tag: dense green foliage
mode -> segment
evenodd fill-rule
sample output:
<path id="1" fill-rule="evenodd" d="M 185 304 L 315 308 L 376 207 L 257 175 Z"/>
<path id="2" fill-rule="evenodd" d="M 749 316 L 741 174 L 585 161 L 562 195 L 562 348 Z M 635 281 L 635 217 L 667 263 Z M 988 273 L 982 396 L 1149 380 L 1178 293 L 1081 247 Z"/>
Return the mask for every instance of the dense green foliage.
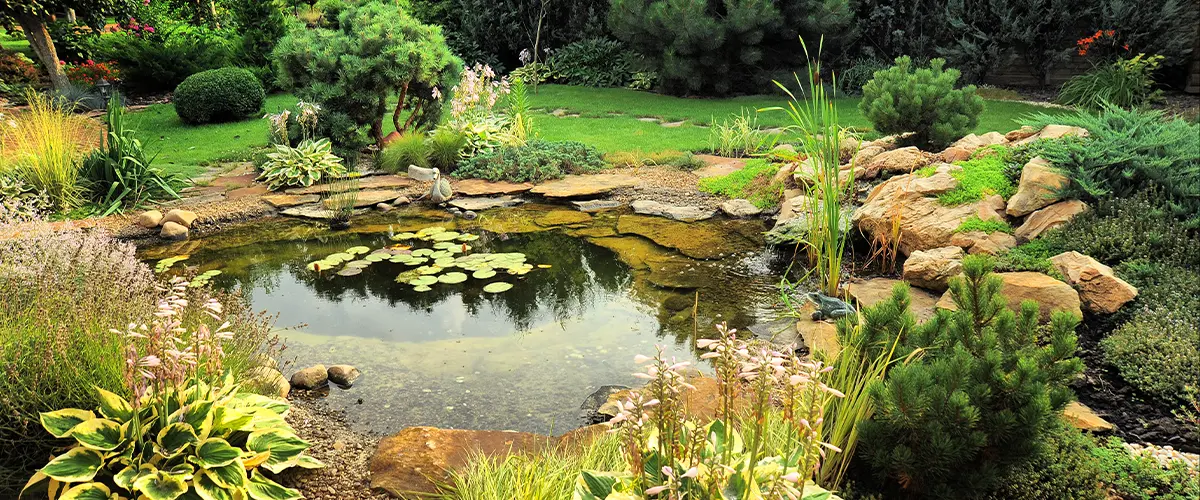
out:
<path id="1" fill-rule="evenodd" d="M 1103 262 L 1114 263 L 1150 256 L 1159 262 L 1193 267 L 1200 266 L 1200 236 L 1181 221 L 1170 217 L 1170 209 L 1162 198 L 1149 191 L 1127 197 L 1096 200 L 1089 210 L 1077 216 L 1069 223 L 1042 236 L 1052 247 L 1077 251 Z"/>
<path id="2" fill-rule="evenodd" d="M 343 176 L 348 172 L 340 157 L 333 154 L 331 144 L 326 138 L 314 140 L 303 140 L 295 147 L 284 145 L 275 145 L 275 151 L 267 155 L 267 159 L 260 167 L 262 173 L 260 177 L 270 189 L 275 190 L 285 187 L 305 187 L 310 186 L 324 178 Z"/>
<path id="3" fill-rule="evenodd" d="M 251 69 L 268 90 L 276 85 L 270 56 L 277 42 L 286 34 L 287 28 L 285 15 L 280 0 L 264 0 L 247 2 L 232 2 L 231 10 L 241 38 L 240 57 L 242 64 Z"/>
<path id="4" fill-rule="evenodd" d="M 241 120 L 256 114 L 261 110 L 265 100 L 265 92 L 262 85 L 252 72 L 246 69 L 229 67 L 205 71 L 191 75 L 178 85 L 175 90 L 173 100 L 178 116 L 186 123 L 196 125 L 204 123 Z"/>
<path id="5" fill-rule="evenodd" d="M 733 198 L 747 199 L 757 207 L 764 209 L 776 206 L 780 203 L 784 188 L 782 184 L 773 182 L 773 177 L 779 171 L 780 165 L 760 159 L 753 159 L 747 161 L 744 167 L 727 175 L 705 178 L 700 180 L 699 187 L 701 191 Z"/>
<path id="6" fill-rule="evenodd" d="M 971 216 L 956 228 L 955 232 L 975 232 L 975 231 L 987 233 L 1000 232 L 1011 234 L 1013 230 L 1012 226 L 1006 221 L 999 219 L 994 219 L 984 220 L 976 216 Z"/>
<path id="7" fill-rule="evenodd" d="M 218 30 L 181 24 L 161 28 L 150 34 L 133 33 L 128 31 L 106 34 L 97 38 L 93 45 L 94 57 L 99 60 L 115 61 L 122 73 L 124 84 L 135 90 L 151 92 L 172 90 L 189 76 L 202 71 L 230 66 L 236 62 L 239 36 L 231 30 Z"/>
<path id="8" fill-rule="evenodd" d="M 1117 368 L 1123 379 L 1143 391 L 1163 401 L 1182 400 L 1185 394 L 1185 388 L 1197 384 L 1196 374 L 1200 372 L 1200 321 L 1184 312 L 1175 312 L 1168 309 L 1161 309 L 1139 314 L 1102 340 L 1101 345 L 1104 351 L 1106 361 Z"/>
<path id="9" fill-rule="evenodd" d="M 1044 335 L 1038 325 L 1038 307 L 1032 302 L 1023 303 L 1019 316 L 1009 309 L 1000 293 L 1001 279 L 991 274 L 991 260 L 973 256 L 964 260 L 964 277 L 952 279 L 950 289 L 958 311 L 943 312 L 907 333 L 902 341 L 905 351 L 925 350 L 922 359 L 890 370 L 885 382 L 874 384 L 871 391 L 876 408 L 875 417 L 861 424 L 859 445 L 869 465 L 890 489 L 933 498 L 962 498 L 978 496 L 997 487 L 1006 473 L 1040 453 L 1043 439 L 1058 425 L 1058 414 L 1073 396 L 1067 385 L 1082 369 L 1082 362 L 1074 356 L 1076 345 L 1074 330 L 1080 319 L 1061 312 L 1055 313 Z"/>
<path id="10" fill-rule="evenodd" d="M 958 185 L 953 189 L 938 196 L 939 203 L 948 206 L 955 206 L 978 201 L 997 193 L 1007 199 L 1016 193 L 1016 186 L 1005 172 L 1014 161 L 1012 153 L 1004 146 L 979 150 L 971 159 L 957 163 L 962 168 L 951 173 L 954 178 L 958 180 Z"/>
<path id="11" fill-rule="evenodd" d="M 438 123 L 442 106 L 434 91 L 448 95 L 458 78 L 462 64 L 448 49 L 439 27 L 423 24 L 395 6 L 376 2 L 367 2 L 360 5 L 350 4 L 338 14 L 337 28 L 293 29 L 277 44 L 273 57 L 280 87 L 293 91 L 304 100 L 322 105 L 319 135 L 328 137 L 339 150 L 352 159 L 355 152 L 368 144 L 381 142 L 388 98 L 393 92 L 402 96 L 395 106 L 393 122 L 401 134 L 410 129 L 422 129 Z"/>
<path id="12" fill-rule="evenodd" d="M 1056 426 L 1048 429 L 1044 448 L 1029 461 L 1012 469 L 998 488 L 988 496 L 988 500 L 1040 500 L 1045 499 L 1068 500 L 1103 500 L 1107 497 L 1101 486 L 1102 473 L 1100 460 L 1091 453 L 1096 446 L 1092 439 L 1065 422 L 1061 422 Z"/>
<path id="13" fill-rule="evenodd" d="M 149 201 L 179 198 L 174 186 L 181 183 L 177 176 L 164 174 L 158 169 L 152 166 L 153 158 L 148 156 L 140 140 L 136 139 L 134 130 L 126 127 L 124 111 L 119 94 L 114 93 L 109 102 L 105 116 L 106 134 L 103 144 L 83 160 L 81 175 L 90 199 L 98 205 L 104 216 L 125 208 L 138 207 Z"/>
<path id="14" fill-rule="evenodd" d="M 431 149 L 424 134 L 418 133 L 405 134 L 389 143 L 379 154 L 377 161 L 378 166 L 385 171 L 396 173 L 405 172 L 410 165 L 426 168 L 430 167 Z"/>
<path id="15" fill-rule="evenodd" d="M 1185 464 L 1177 461 L 1167 468 L 1162 467 L 1154 458 L 1148 456 L 1132 457 L 1118 438 L 1110 437 L 1102 445 L 1091 448 L 1091 452 L 1100 462 L 1103 482 L 1111 487 L 1124 498 L 1135 500 L 1191 500 L 1200 495 L 1200 476 L 1193 474 Z"/>
<path id="16" fill-rule="evenodd" d="M 477 178 L 495 181 L 528 182 L 539 182 L 562 177 L 569 174 L 591 173 L 603 169 L 606 165 L 600 152 L 594 148 L 581 143 L 568 141 L 556 142 L 533 140 L 522 146 L 503 146 L 494 151 L 477 154 L 463 164 L 454 172 L 458 178 Z"/>
<path id="17" fill-rule="evenodd" d="M 1090 199 L 1130 196 L 1136 192 L 1152 188 L 1157 189 L 1169 200 L 1176 215 L 1188 219 L 1193 226 L 1200 225 L 1200 140 L 1200 124 L 1189 123 L 1181 119 L 1165 119 L 1160 111 L 1128 110 L 1107 106 L 1098 113 L 1080 111 L 1074 114 L 1056 116 L 1034 115 L 1022 123 L 1035 126 L 1057 123 L 1082 127 L 1090 131 L 1087 138 L 1068 138 L 1040 143 L 1038 153 L 1071 178 L 1074 194 Z"/>
<path id="18" fill-rule="evenodd" d="M 903 56 L 896 59 L 892 67 L 875 73 L 874 78 L 864 86 L 860 110 L 878 132 L 885 134 L 899 134 L 912 133 L 904 140 L 918 145 L 942 147 L 964 136 L 974 128 L 984 108 L 984 101 L 974 93 L 976 88 L 972 85 L 959 89 L 954 88 L 961 74 L 956 69 L 944 69 L 944 60 L 934 58 L 927 67 L 915 67 L 911 58 Z"/>
<path id="19" fill-rule="evenodd" d="M 428 143 L 429 147 L 429 159 L 432 165 L 446 173 L 454 172 L 461 158 L 461 154 L 467 143 L 467 138 L 462 134 L 456 131 L 444 128 L 439 128 L 430 135 Z"/>
<path id="20" fill-rule="evenodd" d="M 546 63 L 553 81 L 569 85 L 578 85 L 594 87 L 624 87 L 632 79 L 634 62 L 627 48 L 619 42 L 608 38 L 590 38 L 572 43 L 553 51 Z"/>
<path id="21" fill-rule="evenodd" d="M 1124 308 L 1115 314 L 1122 319 L 1129 319 L 1147 310 L 1164 309 L 1178 312 L 1176 316 L 1190 317 L 1200 325 L 1200 302 L 1193 299 L 1200 296 L 1200 273 L 1186 267 L 1162 262 L 1157 256 L 1148 256 L 1122 262 L 1115 267 L 1117 275 L 1138 288 L 1137 307 Z"/>
<path id="22" fill-rule="evenodd" d="M 615 36 L 645 58 L 647 66 L 657 72 L 662 90 L 672 94 L 718 95 L 769 91 L 772 80 L 791 81 L 790 73 L 802 63 L 805 57 L 799 41 L 801 37 L 812 42 L 824 37 L 824 44 L 831 45 L 848 31 L 852 20 L 846 3 L 842 1 L 794 0 L 779 2 L 760 0 L 719 1 L 715 0 L 613 0 L 608 16 L 608 25 Z"/>
<path id="23" fill-rule="evenodd" d="M 1146 105 L 1160 96 L 1161 92 L 1154 89 L 1153 73 L 1157 70 L 1162 57 L 1138 55 L 1130 59 L 1122 59 L 1107 65 L 1100 66 L 1086 73 L 1072 77 L 1061 87 L 1057 100 L 1061 104 L 1096 110 L 1100 110 L 1107 104 L 1123 108 L 1130 108 Z"/>

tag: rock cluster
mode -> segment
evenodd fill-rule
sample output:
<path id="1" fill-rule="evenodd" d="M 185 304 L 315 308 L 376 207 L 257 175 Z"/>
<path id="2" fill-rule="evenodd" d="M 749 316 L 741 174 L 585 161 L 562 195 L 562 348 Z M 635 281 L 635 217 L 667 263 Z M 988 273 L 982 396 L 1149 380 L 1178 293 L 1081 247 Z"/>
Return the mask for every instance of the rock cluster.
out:
<path id="1" fill-rule="evenodd" d="M 349 388 L 361 376 L 361 372 L 352 365 L 333 365 L 327 368 L 320 363 L 297 371 L 291 377 L 290 384 L 294 389 L 311 390 L 318 389 L 332 383 L 340 387 Z"/>
<path id="2" fill-rule="evenodd" d="M 188 210 L 178 209 L 173 209 L 164 214 L 158 210 L 149 210 L 138 215 L 135 221 L 138 226 L 149 229 L 160 228 L 159 236 L 165 239 L 174 240 L 186 240 L 189 236 L 189 230 L 198 218 L 196 213 Z"/>

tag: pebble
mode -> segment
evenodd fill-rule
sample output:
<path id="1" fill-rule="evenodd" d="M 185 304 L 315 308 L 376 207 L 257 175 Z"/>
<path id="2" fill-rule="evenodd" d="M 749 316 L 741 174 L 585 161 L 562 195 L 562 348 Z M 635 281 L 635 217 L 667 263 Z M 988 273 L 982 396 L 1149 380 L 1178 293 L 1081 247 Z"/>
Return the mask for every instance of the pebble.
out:
<path id="1" fill-rule="evenodd" d="M 1186 453 L 1177 451 L 1171 446 L 1158 446 L 1150 444 L 1125 443 L 1124 445 L 1127 451 L 1133 456 L 1149 455 L 1159 462 L 1162 466 L 1166 467 L 1172 462 L 1182 462 L 1188 465 L 1190 469 L 1195 470 L 1200 469 L 1200 455 L 1193 453 Z"/>

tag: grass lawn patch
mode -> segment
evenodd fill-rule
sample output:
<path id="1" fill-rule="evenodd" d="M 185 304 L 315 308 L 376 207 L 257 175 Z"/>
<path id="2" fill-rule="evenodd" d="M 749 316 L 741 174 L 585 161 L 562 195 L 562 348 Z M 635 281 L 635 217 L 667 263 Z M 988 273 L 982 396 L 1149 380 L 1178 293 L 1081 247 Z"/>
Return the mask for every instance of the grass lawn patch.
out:
<path id="1" fill-rule="evenodd" d="M 759 208 L 765 209 L 778 205 L 783 192 L 783 186 L 779 183 L 772 183 L 773 177 L 779 170 L 780 166 L 761 159 L 747 160 L 745 167 L 725 176 L 711 177 L 700 180 L 699 186 L 702 191 L 732 198 L 741 198 L 746 199 Z"/>
<path id="2" fill-rule="evenodd" d="M 959 185 L 954 189 L 938 196 L 939 202 L 947 206 L 956 206 L 977 201 L 994 194 L 999 194 L 1007 199 L 1015 193 L 1016 187 L 1004 170 L 1012 155 L 1004 147 L 982 150 L 971 159 L 956 163 L 963 168 L 951 174 L 959 181 Z"/>

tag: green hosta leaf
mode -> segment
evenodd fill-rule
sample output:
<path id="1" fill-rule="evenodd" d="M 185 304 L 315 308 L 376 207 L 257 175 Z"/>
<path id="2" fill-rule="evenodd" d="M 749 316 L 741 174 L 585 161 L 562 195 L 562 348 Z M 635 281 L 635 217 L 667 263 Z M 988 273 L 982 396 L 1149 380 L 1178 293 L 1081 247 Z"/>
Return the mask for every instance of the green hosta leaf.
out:
<path id="1" fill-rule="evenodd" d="M 120 396 L 104 389 L 97 387 L 96 390 L 98 394 L 99 406 L 100 413 L 107 418 L 115 420 L 119 422 L 125 422 L 132 419 L 134 411 L 130 403 Z"/>
<path id="2" fill-rule="evenodd" d="M 164 471 L 157 471 L 141 476 L 134 483 L 134 489 L 144 495 L 150 500 L 173 500 L 184 494 L 188 489 L 186 476 L 170 474 Z"/>
<path id="3" fill-rule="evenodd" d="M 81 445 L 88 448 L 103 451 L 110 451 L 115 449 L 124 442 L 122 429 L 120 424 L 112 420 L 96 418 L 79 424 L 72 429 L 71 434 Z"/>
<path id="4" fill-rule="evenodd" d="M 173 422 L 182 422 L 191 426 L 194 430 L 197 437 L 201 439 L 207 438 L 212 429 L 214 417 L 214 413 L 212 410 L 213 402 L 205 400 L 191 403 L 176 411 L 168 417 L 168 421 Z"/>
<path id="5" fill-rule="evenodd" d="M 236 488 L 229 488 L 218 483 L 207 474 L 202 474 L 193 481 L 194 488 L 199 497 L 205 500 L 234 500 L 236 498 Z"/>
<path id="6" fill-rule="evenodd" d="M 253 418 L 252 414 L 243 411 L 229 406 L 217 406 L 214 410 L 213 434 L 220 435 L 226 435 L 229 433 L 240 430 L 253 430 L 247 428 Z"/>
<path id="7" fill-rule="evenodd" d="M 224 487 L 234 489 L 243 487 L 246 480 L 246 471 L 245 466 L 240 458 L 227 465 L 208 469 L 202 473 L 209 476 L 215 483 Z"/>
<path id="8" fill-rule="evenodd" d="M 75 447 L 63 454 L 56 457 L 40 470 L 40 472 L 55 480 L 69 483 L 91 481 L 104 462 L 100 452 L 81 447 Z"/>
<path id="9" fill-rule="evenodd" d="M 246 427 L 253 431 L 274 429 L 279 428 L 286 428 L 287 424 L 283 417 L 276 413 L 266 408 L 254 408 L 251 421 Z"/>
<path id="10" fill-rule="evenodd" d="M 226 466 L 239 458 L 242 452 L 223 439 L 217 438 L 210 438 L 200 443 L 197 447 L 192 462 L 204 468 L 209 468 Z"/>
<path id="11" fill-rule="evenodd" d="M 264 452 L 269 451 L 271 455 L 263 466 L 276 473 L 286 467 L 279 468 L 275 466 L 283 465 L 299 455 L 311 445 L 288 430 L 280 429 L 270 429 L 252 432 L 246 439 L 246 449 L 256 452 Z"/>
<path id="12" fill-rule="evenodd" d="M 612 492 L 619 479 L 616 474 L 603 472 L 591 472 L 586 470 L 581 472 L 576 481 L 573 500 L 606 500 Z"/>
<path id="13" fill-rule="evenodd" d="M 290 404 L 284 400 L 256 394 L 248 393 L 239 393 L 233 397 L 227 406 L 235 408 L 265 408 L 270 410 L 278 415 L 282 415 L 290 408 Z"/>
<path id="14" fill-rule="evenodd" d="M 131 491 L 133 482 L 137 479 L 139 470 L 131 466 L 127 466 L 118 473 L 114 475 L 113 479 L 117 486 L 125 490 Z"/>
<path id="15" fill-rule="evenodd" d="M 260 474 L 256 469 L 251 475 L 247 485 L 247 491 L 251 499 L 256 500 L 294 500 L 302 498 L 301 494 L 297 490 L 283 487 Z"/>
<path id="16" fill-rule="evenodd" d="M 108 500 L 118 498 L 115 496 L 111 496 L 111 491 L 106 485 L 96 482 L 91 482 L 74 486 L 67 490 L 58 500 Z"/>
<path id="17" fill-rule="evenodd" d="M 193 428 L 189 424 L 181 422 L 175 422 L 162 429 L 158 434 L 156 442 L 160 448 L 159 451 L 165 456 L 169 458 L 175 456 L 188 446 L 200 442 Z"/>
<path id="18" fill-rule="evenodd" d="M 77 409 L 63 409 L 57 411 L 41 413 L 39 415 L 42 426 L 52 435 L 57 438 L 64 438 L 68 437 L 71 430 L 77 425 L 85 421 L 97 418 L 94 413 L 90 411 Z"/>
<path id="19" fill-rule="evenodd" d="M 305 469 L 317 469 L 324 468 L 325 464 L 310 456 L 301 454 L 293 460 L 297 463 L 295 465 Z"/>

